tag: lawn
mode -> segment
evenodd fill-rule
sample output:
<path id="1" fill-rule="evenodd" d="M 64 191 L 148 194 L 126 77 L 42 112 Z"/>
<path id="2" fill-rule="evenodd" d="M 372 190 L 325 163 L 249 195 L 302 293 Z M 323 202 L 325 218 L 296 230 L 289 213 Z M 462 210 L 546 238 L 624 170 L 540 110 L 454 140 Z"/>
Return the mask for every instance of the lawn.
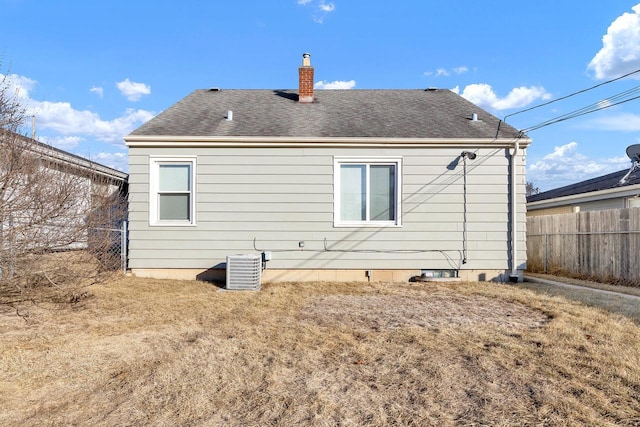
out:
<path id="1" fill-rule="evenodd" d="M 0 425 L 152 425 L 156 426 L 349 425 L 640 425 L 640 327 L 627 318 L 566 300 L 507 285 L 476 283 L 267 284 L 258 292 L 229 292 L 203 282 L 121 278 L 104 285 L 93 285 L 67 302 L 25 303 L 19 306 L 0 304 Z"/>

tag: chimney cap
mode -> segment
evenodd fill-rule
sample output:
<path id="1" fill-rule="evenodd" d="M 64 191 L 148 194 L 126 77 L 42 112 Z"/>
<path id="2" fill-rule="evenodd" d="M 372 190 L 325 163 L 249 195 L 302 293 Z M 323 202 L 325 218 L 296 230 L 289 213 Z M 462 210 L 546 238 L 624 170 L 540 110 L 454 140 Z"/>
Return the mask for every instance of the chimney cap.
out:
<path id="1" fill-rule="evenodd" d="M 309 67 L 311 66 L 310 61 L 310 53 L 306 52 L 304 53 L 303 54 L 303 64 L 301 64 L 305 67 Z"/>

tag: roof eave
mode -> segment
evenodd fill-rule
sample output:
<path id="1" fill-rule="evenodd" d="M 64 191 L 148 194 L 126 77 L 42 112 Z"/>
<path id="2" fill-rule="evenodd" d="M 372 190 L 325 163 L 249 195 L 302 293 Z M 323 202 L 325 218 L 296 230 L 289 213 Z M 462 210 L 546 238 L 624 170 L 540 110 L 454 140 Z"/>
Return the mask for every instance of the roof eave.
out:
<path id="1" fill-rule="evenodd" d="M 620 197 L 628 197 L 640 195 L 640 184 L 636 184 L 627 186 L 585 193 L 577 194 L 532 202 L 527 202 L 527 209 L 532 211 L 534 210 L 550 208 L 567 205 L 573 203 L 582 203 Z"/>
<path id="2" fill-rule="evenodd" d="M 391 146 L 400 148 L 429 146 L 435 148 L 457 147 L 464 148 L 511 148 L 517 142 L 521 148 L 527 148 L 532 140 L 528 138 L 393 138 L 369 137 L 273 137 L 251 136 L 247 137 L 239 136 L 224 137 L 212 136 L 168 136 L 146 135 L 129 135 L 124 138 L 127 147 L 172 147 L 176 146 L 183 147 L 307 147 L 311 146 L 334 147 L 370 147 Z"/>
<path id="3" fill-rule="evenodd" d="M 87 159 L 83 157 L 68 152 L 25 136 L 15 133 L 15 136 L 23 141 L 27 144 L 26 148 L 31 152 L 37 155 L 45 156 L 46 159 L 64 166 L 68 166 L 81 173 L 87 173 L 96 174 L 113 181 L 126 182 L 128 179 L 128 174 L 118 170 Z"/>

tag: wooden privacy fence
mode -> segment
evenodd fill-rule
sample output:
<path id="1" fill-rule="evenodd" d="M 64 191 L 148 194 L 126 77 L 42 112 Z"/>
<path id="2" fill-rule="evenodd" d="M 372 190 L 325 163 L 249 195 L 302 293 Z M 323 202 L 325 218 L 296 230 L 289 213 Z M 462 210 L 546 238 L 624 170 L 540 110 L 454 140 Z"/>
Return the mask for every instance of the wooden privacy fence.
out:
<path id="1" fill-rule="evenodd" d="M 640 208 L 629 208 L 531 217 L 527 217 L 527 270 L 533 272 L 558 273 L 610 282 L 625 281 L 640 285 Z"/>

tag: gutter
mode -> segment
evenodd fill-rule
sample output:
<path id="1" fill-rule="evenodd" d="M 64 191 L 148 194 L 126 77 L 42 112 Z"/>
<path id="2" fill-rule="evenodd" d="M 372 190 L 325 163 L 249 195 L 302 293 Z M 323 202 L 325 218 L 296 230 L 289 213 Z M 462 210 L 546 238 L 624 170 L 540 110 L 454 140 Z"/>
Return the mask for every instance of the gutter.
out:
<path id="1" fill-rule="evenodd" d="M 128 135 L 124 139 L 127 146 L 132 147 L 250 147 L 308 147 L 312 145 L 326 147 L 386 147 L 407 148 L 428 146 L 435 148 L 513 148 L 515 139 L 499 139 L 477 138 L 462 139 L 450 138 L 390 138 L 368 137 L 317 137 L 263 136 L 231 136 L 227 137 L 213 136 L 188 136 Z M 531 139 L 521 140 L 522 147 L 529 146 Z"/>
<path id="2" fill-rule="evenodd" d="M 517 169 L 516 159 L 519 149 L 519 142 L 516 140 L 513 147 L 513 151 L 511 157 L 511 223 L 512 261 L 512 267 L 510 277 L 510 282 L 515 282 L 519 281 L 519 277 L 517 273 L 517 251 L 518 247 L 517 234 L 517 194 L 516 187 L 517 181 L 516 177 Z"/>

